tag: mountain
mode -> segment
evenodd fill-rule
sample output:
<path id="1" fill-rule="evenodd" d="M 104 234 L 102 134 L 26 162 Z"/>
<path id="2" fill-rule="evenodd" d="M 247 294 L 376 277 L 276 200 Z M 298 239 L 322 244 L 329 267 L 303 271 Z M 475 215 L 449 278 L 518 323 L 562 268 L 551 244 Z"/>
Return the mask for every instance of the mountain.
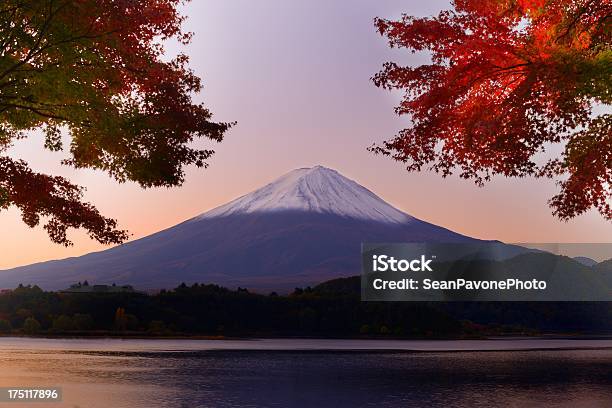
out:
<path id="1" fill-rule="evenodd" d="M 360 270 L 360 247 L 363 242 L 479 242 L 474 239 L 415 218 L 393 207 L 369 190 L 332 169 L 317 166 L 292 171 L 266 186 L 168 229 L 110 249 L 78 257 L 35 264 L 0 272 L 0 287 L 10 288 L 20 284 L 36 284 L 46 289 L 62 289 L 79 280 L 102 284 L 130 284 L 142 289 L 171 288 L 181 283 L 206 282 L 232 287 L 240 286 L 261 291 L 286 291 L 298 286 L 312 285 L 334 278 L 358 274 Z"/>
<path id="2" fill-rule="evenodd" d="M 579 256 L 572 258 L 576 261 L 586 266 L 591 267 L 597 264 L 598 262 L 588 257 L 582 256 Z"/>

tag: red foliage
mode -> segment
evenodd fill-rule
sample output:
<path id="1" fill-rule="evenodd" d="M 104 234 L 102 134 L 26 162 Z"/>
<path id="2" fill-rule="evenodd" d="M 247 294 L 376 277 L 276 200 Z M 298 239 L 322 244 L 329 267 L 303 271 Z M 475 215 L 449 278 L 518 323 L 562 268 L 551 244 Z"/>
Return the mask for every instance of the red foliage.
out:
<path id="1" fill-rule="evenodd" d="M 452 11 L 444 11 L 434 18 L 403 17 L 400 21 L 376 20 L 377 30 L 388 38 L 391 46 L 430 52 L 432 64 L 406 68 L 390 61 L 373 79 L 378 87 L 405 90 L 405 97 L 395 112 L 411 117 L 412 126 L 401 131 L 395 138 L 371 149 L 405 163 L 410 171 L 428 168 L 447 176 L 459 168 L 461 177 L 474 179 L 479 185 L 497 174 L 508 176 L 561 176 L 561 192 L 550 201 L 556 215 L 563 219 L 569 219 L 595 206 L 606 219 L 611 219 L 612 149 L 611 114 L 593 117 L 591 109 L 595 103 L 610 104 L 612 85 L 612 2 L 591 0 L 456 0 Z M 561 156 L 541 165 L 538 155 L 554 143 L 562 143 L 566 149 Z"/>
<path id="2" fill-rule="evenodd" d="M 102 243 L 116 243 L 127 239 L 127 232 L 116 229 L 117 223 L 113 220 L 104 218 L 91 204 L 81 202 L 82 189 L 72 184 L 67 180 L 61 177 L 54 177 L 33 172 L 23 161 L 15 161 L 5 157 L 0 157 L 0 182 L 5 186 L 3 195 L 0 199 L 0 208 L 6 208 L 9 204 L 15 206 L 21 210 L 23 220 L 28 226 L 33 227 L 39 224 L 41 216 L 50 218 L 44 227 L 52 241 L 65 244 L 69 243 L 67 236 L 67 228 L 85 228 L 91 237 Z"/>

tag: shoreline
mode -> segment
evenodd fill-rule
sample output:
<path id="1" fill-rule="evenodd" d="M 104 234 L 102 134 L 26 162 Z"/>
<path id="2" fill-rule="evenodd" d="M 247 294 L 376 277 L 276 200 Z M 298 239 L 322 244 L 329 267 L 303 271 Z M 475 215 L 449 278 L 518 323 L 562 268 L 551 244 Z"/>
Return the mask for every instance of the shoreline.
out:
<path id="1" fill-rule="evenodd" d="M 555 338 L 545 337 L 535 338 L 527 337 L 445 340 L 441 339 L 415 340 L 346 339 L 280 338 L 202 339 L 178 339 L 95 338 L 0 337 L 0 351 L 26 352 L 34 350 L 43 350 L 51 353 L 122 354 L 170 354 L 184 356 L 194 356 L 210 353 L 282 353 L 315 354 L 320 353 L 345 354 L 365 353 L 378 354 L 453 353 L 492 352 L 583 351 L 612 351 L 612 338 Z"/>
<path id="2" fill-rule="evenodd" d="M 470 341 L 547 340 L 612 340 L 612 333 L 601 334 L 563 333 L 543 333 L 531 335 L 502 334 L 475 336 L 451 337 L 401 337 L 355 336 L 299 336 L 258 334 L 254 335 L 235 336 L 213 335 L 159 335 L 125 334 L 109 332 L 86 334 L 79 333 L 71 334 L 64 333 L 58 334 L 51 334 L 47 333 L 35 335 L 18 333 L 0 333 L 0 338 L 46 339 L 52 340 L 73 339 L 88 340 L 110 339 L 125 340 L 154 340 L 191 341 L 197 340 L 214 341 L 242 341 L 265 340 L 325 340 L 348 341 Z"/>

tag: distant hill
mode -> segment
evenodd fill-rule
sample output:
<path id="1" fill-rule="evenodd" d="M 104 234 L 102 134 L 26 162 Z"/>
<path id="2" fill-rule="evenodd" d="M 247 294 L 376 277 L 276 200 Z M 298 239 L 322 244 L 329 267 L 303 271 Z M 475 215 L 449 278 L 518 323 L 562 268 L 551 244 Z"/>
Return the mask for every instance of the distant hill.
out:
<path id="1" fill-rule="evenodd" d="M 521 279 L 527 279 L 531 276 L 533 271 L 550 271 L 551 273 L 548 279 L 549 286 L 559 281 L 559 277 L 572 282 L 568 287 L 568 296 L 570 292 L 591 294 L 593 299 L 604 297 L 608 293 L 612 292 L 612 260 L 606 261 L 590 268 L 569 257 L 556 255 L 548 253 L 524 253 L 502 261 L 478 259 L 467 261 L 458 261 L 453 263 L 439 264 L 440 269 L 452 269 L 458 271 L 464 279 L 470 279 L 470 275 L 480 275 L 480 271 L 486 271 L 491 279 L 507 276 L 512 272 L 512 276 Z M 330 280 L 318 285 L 313 289 L 322 293 L 349 294 L 361 294 L 361 276 L 354 276 L 345 278 Z"/>
<path id="2" fill-rule="evenodd" d="M 456 319 L 470 321 L 481 324 L 499 326 L 500 328 L 513 326 L 530 328 L 553 332 L 568 332 L 601 333 L 612 334 L 612 302 L 485 302 L 470 301 L 466 302 L 407 302 L 417 304 L 423 304 L 447 313 Z M 513 268 L 540 268 L 558 264 L 558 273 L 567 273 L 571 270 L 585 274 L 590 269 L 567 257 L 545 254 L 525 254 L 500 262 L 479 260 L 475 262 L 485 267 L 489 263 L 499 263 L 498 269 Z M 312 292 L 323 296 L 348 297 L 359 298 L 361 291 L 361 276 L 353 276 L 345 278 L 334 279 L 315 286 Z M 612 286 L 612 259 L 595 266 L 591 272 L 594 280 L 590 284 L 603 286 L 605 280 L 608 292 Z M 584 286 L 577 290 L 587 290 Z"/>
<path id="3" fill-rule="evenodd" d="M 591 267 L 597 264 L 598 262 L 588 257 L 580 256 L 579 256 L 572 258 L 576 261 L 586 266 Z"/>
<path id="4" fill-rule="evenodd" d="M 600 274 L 606 283 L 608 288 L 612 288 L 612 259 L 607 260 L 597 264 L 592 267 L 593 270 Z"/>

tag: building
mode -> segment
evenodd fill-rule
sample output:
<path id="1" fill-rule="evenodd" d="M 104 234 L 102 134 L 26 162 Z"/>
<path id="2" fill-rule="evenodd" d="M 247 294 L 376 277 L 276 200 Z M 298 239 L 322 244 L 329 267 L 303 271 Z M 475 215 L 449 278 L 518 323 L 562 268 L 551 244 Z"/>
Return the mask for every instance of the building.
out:
<path id="1" fill-rule="evenodd" d="M 118 286 L 114 284 L 110 285 L 103 285 L 99 284 L 95 285 L 89 285 L 87 281 L 83 283 L 80 282 L 72 285 L 68 288 L 60 291 L 60 293 L 137 293 L 131 285 L 124 285 Z"/>

